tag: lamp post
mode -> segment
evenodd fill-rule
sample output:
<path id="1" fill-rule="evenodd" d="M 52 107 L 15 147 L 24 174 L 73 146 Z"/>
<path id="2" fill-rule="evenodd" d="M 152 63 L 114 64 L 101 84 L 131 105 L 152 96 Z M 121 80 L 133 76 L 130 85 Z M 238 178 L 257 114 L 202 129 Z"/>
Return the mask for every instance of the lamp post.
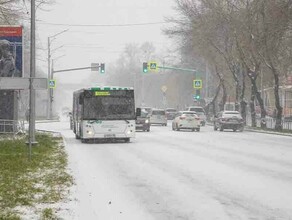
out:
<path id="1" fill-rule="evenodd" d="M 55 34 L 56 35 L 49 36 L 47 40 L 48 40 L 48 80 L 50 80 L 52 79 L 51 72 L 51 44 L 54 39 L 56 39 L 55 37 L 63 33 L 68 31 L 70 29 L 66 29 L 62 31 Z M 50 88 L 48 88 L 47 99 L 48 100 L 47 105 L 47 119 L 52 119 L 52 89 Z M 61 47 L 55 49 L 55 50 L 60 48 Z"/>

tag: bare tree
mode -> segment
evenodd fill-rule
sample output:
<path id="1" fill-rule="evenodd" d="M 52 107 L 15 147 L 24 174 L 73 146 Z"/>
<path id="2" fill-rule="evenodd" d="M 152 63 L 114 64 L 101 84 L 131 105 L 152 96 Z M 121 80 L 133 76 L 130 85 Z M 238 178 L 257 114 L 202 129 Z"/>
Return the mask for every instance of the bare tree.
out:
<path id="1" fill-rule="evenodd" d="M 281 106 L 279 94 L 280 79 L 281 75 L 283 77 L 286 73 L 281 71 L 286 71 L 288 70 L 282 67 L 285 65 L 287 52 L 290 54 L 290 62 L 291 60 L 291 53 L 292 49 L 291 42 L 292 33 L 291 35 L 292 19 L 292 1 L 290 0 L 274 1 L 276 0 L 261 0 L 258 7 L 259 19 L 261 22 L 261 26 L 263 45 L 264 49 L 262 52 L 262 57 L 266 65 L 271 71 L 273 75 L 274 79 L 274 90 L 276 113 L 276 121 L 275 130 L 282 130 L 282 119 L 283 107 Z"/>

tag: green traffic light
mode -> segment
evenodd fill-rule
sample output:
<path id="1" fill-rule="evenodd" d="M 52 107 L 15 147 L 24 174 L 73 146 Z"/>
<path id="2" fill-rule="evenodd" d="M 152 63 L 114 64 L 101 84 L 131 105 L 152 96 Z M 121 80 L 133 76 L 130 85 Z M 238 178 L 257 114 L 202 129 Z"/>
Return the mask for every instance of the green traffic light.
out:
<path id="1" fill-rule="evenodd" d="M 102 63 L 100 65 L 100 73 L 105 73 L 105 65 L 106 64 Z"/>
<path id="2" fill-rule="evenodd" d="M 147 62 L 143 62 L 143 72 L 146 73 L 148 72 L 148 63 Z"/>

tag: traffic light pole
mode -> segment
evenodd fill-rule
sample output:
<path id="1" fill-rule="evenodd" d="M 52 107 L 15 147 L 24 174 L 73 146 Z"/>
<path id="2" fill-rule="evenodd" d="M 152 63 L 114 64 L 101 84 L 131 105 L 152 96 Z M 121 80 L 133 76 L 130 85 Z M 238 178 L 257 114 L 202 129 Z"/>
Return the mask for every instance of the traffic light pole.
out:
<path id="1" fill-rule="evenodd" d="M 54 70 L 53 66 L 52 64 L 51 77 L 52 81 L 54 79 L 54 75 L 55 73 L 64 72 L 74 71 L 90 69 L 94 68 L 92 66 L 88 67 L 83 67 L 67 69 L 58 70 Z M 54 98 L 53 89 L 50 94 L 51 95 L 50 114 L 52 117 L 53 113 L 53 102 Z M 105 64 L 100 64 L 102 65 L 95 66 L 95 68 L 102 68 L 103 72 L 101 73 L 104 73 L 105 69 Z"/>

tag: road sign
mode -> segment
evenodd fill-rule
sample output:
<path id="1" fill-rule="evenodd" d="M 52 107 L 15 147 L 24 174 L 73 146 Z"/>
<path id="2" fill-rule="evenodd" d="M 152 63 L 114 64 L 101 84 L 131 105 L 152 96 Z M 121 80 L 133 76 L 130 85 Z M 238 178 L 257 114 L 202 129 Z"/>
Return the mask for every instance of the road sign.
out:
<path id="1" fill-rule="evenodd" d="M 49 80 L 49 88 L 54 89 L 56 88 L 56 80 Z"/>
<path id="2" fill-rule="evenodd" d="M 8 89 L 15 90 L 20 90 L 29 89 L 30 83 L 30 78 L 11 77 L 0 77 L 0 90 Z M 47 89 L 48 87 L 48 82 L 47 78 L 33 78 L 32 81 L 32 85 L 33 89 L 37 90 L 38 89 Z"/>
<path id="3" fill-rule="evenodd" d="M 193 80 L 193 88 L 197 89 L 201 89 L 202 87 L 202 80 Z"/>
<path id="4" fill-rule="evenodd" d="M 158 62 L 149 62 L 149 69 L 152 71 L 157 71 L 158 66 L 157 63 Z"/>
<path id="5" fill-rule="evenodd" d="M 163 85 L 161 88 L 162 92 L 164 92 L 164 94 L 167 90 L 167 86 Z"/>

